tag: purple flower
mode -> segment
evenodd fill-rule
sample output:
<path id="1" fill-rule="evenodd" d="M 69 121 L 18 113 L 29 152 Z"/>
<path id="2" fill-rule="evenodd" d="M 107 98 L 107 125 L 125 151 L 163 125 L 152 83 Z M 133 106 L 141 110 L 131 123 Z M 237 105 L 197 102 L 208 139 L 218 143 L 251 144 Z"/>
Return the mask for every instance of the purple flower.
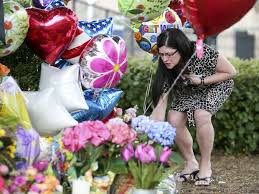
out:
<path id="1" fill-rule="evenodd" d="M 16 152 L 18 156 L 26 159 L 27 164 L 32 164 L 36 157 L 39 155 L 40 151 L 39 139 L 39 135 L 36 131 L 32 129 L 28 130 L 23 129 L 19 124 L 17 127 L 16 137 L 17 135 L 17 141 Z"/>
<path id="2" fill-rule="evenodd" d="M 124 147 L 121 153 L 122 159 L 127 162 L 128 161 L 134 156 L 134 149 L 132 145 L 133 144 L 126 144 L 128 145 Z"/>
<path id="3" fill-rule="evenodd" d="M 15 182 L 15 186 L 16 185 L 19 187 L 25 185 L 27 180 L 26 179 L 24 176 L 16 176 L 15 179 L 14 184 Z"/>
<path id="4" fill-rule="evenodd" d="M 166 163 L 168 160 L 170 156 L 172 151 L 171 150 L 170 148 L 166 146 L 167 147 L 164 147 L 161 153 L 160 158 L 160 162 L 162 163 Z"/>
<path id="5" fill-rule="evenodd" d="M 140 161 L 143 163 L 148 163 L 156 161 L 156 156 L 154 148 L 150 145 L 146 144 L 142 144 L 138 145 L 135 151 L 135 157 Z"/>
<path id="6" fill-rule="evenodd" d="M 39 172 L 40 170 L 40 172 L 45 170 L 46 169 L 47 169 L 49 161 L 48 163 L 48 160 L 44 160 L 42 161 L 36 161 L 33 165 L 33 167 L 37 169 Z"/>

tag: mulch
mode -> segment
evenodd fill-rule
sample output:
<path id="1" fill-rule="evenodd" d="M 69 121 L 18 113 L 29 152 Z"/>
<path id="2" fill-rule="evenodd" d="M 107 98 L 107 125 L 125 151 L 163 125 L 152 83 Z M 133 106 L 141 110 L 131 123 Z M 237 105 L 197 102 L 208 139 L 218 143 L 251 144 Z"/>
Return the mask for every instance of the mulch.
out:
<path id="1" fill-rule="evenodd" d="M 243 154 L 232 156 L 234 155 L 226 155 L 221 152 L 213 153 L 212 158 L 213 181 L 210 186 L 204 187 L 206 186 L 196 186 L 192 183 L 183 183 L 181 187 L 180 194 L 216 194 L 220 193 L 229 194 L 259 194 L 259 154 L 255 155 L 243 155 Z"/>

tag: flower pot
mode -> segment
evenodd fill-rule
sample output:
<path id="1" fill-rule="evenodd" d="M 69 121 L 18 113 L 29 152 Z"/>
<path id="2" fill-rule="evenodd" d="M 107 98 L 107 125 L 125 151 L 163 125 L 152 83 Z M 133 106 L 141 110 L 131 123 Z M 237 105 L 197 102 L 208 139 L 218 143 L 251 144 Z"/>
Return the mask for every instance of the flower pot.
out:
<path id="1" fill-rule="evenodd" d="M 157 190 L 155 189 L 139 189 L 134 188 L 133 187 L 132 194 L 157 194 Z"/>
<path id="2" fill-rule="evenodd" d="M 90 183 L 87 181 L 80 179 L 76 179 L 72 181 L 72 194 L 89 194 L 90 192 Z"/>

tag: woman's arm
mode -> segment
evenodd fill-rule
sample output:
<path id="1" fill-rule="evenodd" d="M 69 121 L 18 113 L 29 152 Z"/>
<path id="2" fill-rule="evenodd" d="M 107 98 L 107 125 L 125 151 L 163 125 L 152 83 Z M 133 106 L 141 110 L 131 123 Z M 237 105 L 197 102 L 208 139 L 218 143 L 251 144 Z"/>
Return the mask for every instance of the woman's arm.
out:
<path id="1" fill-rule="evenodd" d="M 236 71 L 234 67 L 224 56 L 220 55 L 219 55 L 216 67 L 216 73 L 210 76 L 204 78 L 204 84 L 211 84 L 221 82 L 232 78 L 236 75 Z"/>
<path id="2" fill-rule="evenodd" d="M 208 76 L 204 78 L 204 85 L 210 85 L 208 84 L 218 83 L 232 78 L 236 75 L 236 71 L 234 67 L 224 56 L 220 55 L 218 57 L 216 68 L 216 73 L 212 75 Z M 187 75 L 183 75 L 183 76 L 191 81 L 191 84 L 195 85 L 199 85 L 203 83 L 202 82 L 200 78 L 193 74 L 185 74 Z"/>
<path id="3" fill-rule="evenodd" d="M 150 114 L 150 119 L 157 121 L 164 121 L 165 119 L 166 112 L 168 100 L 168 95 L 167 95 L 163 97 L 161 96 L 158 103 L 154 109 L 153 110 L 151 116 Z"/>

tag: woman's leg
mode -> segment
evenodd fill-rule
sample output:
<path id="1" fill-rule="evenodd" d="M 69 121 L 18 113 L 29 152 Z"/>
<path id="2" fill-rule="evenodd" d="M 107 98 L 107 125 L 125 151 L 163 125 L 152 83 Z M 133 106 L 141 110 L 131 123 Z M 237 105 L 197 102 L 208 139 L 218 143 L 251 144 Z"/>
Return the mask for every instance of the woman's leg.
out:
<path id="1" fill-rule="evenodd" d="M 194 116 L 197 130 L 196 131 L 196 137 L 200 150 L 201 155 L 200 166 L 200 170 L 198 176 L 201 178 L 206 177 L 210 177 L 212 173 L 211 166 L 211 153 L 213 148 L 214 136 L 214 129 L 211 120 L 212 114 L 207 111 L 199 109 L 194 112 Z"/>
<path id="2" fill-rule="evenodd" d="M 191 135 L 186 126 L 186 124 L 187 116 L 185 112 L 179 112 L 174 110 L 170 110 L 168 114 L 168 121 L 170 124 L 176 128 L 176 137 L 175 141 L 181 152 L 183 156 L 186 161 L 186 165 L 181 174 L 184 174 L 193 172 L 193 171 L 198 169 L 198 163 L 194 155 L 193 148 L 193 140 Z"/>

